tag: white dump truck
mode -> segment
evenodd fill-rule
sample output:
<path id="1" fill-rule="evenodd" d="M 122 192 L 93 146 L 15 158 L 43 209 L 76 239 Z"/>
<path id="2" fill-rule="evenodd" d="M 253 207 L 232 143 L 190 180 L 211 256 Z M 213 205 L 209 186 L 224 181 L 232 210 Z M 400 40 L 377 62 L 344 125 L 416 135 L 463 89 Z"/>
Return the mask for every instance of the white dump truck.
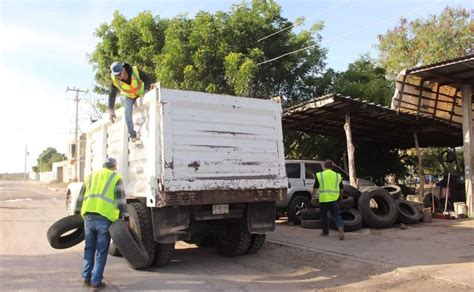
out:
<path id="1" fill-rule="evenodd" d="M 87 133 L 85 160 L 85 176 L 100 168 L 106 157 L 115 157 L 118 162 L 118 171 L 123 178 L 130 214 L 131 226 L 141 238 L 150 259 L 149 265 L 155 264 L 162 265 L 170 261 L 170 256 L 176 240 L 201 245 L 215 244 L 220 253 L 227 256 L 236 256 L 257 251 L 264 243 L 266 233 L 274 230 L 275 202 L 286 197 L 288 182 L 286 177 L 281 120 L 281 104 L 276 101 L 160 88 L 159 84 L 142 98 L 138 100 L 133 115 L 135 128 L 142 143 L 132 143 L 128 138 L 123 109 L 117 111 L 117 120 L 114 124 L 104 118 L 92 124 Z M 68 188 L 69 209 L 73 210 L 81 183 L 71 183 Z"/>

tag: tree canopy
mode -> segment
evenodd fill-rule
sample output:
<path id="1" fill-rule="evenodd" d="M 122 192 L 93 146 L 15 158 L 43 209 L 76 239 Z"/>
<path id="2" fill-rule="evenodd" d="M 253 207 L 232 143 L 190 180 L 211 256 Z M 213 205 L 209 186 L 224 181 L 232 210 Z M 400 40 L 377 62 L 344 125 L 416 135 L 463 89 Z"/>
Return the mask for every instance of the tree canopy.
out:
<path id="1" fill-rule="evenodd" d="M 39 172 L 44 172 L 53 170 L 52 169 L 52 164 L 55 162 L 63 161 L 67 158 L 64 154 L 57 152 L 57 150 L 56 149 L 52 147 L 48 147 L 38 156 L 37 161 L 38 165 L 35 169 Z"/>

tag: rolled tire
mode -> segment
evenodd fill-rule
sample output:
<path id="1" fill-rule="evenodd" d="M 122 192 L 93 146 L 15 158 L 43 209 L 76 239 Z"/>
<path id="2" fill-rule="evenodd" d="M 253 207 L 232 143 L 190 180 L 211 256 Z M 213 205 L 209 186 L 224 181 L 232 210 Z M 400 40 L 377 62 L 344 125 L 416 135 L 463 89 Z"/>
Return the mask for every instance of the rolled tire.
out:
<path id="1" fill-rule="evenodd" d="M 342 218 L 344 223 L 344 231 L 347 232 L 351 232 L 356 231 L 361 229 L 363 221 L 362 216 L 358 210 L 354 209 L 350 209 L 346 210 L 343 210 L 339 213 Z M 330 212 L 328 212 L 329 222 L 329 226 L 332 228 L 336 229 L 336 226 L 335 221 Z"/>
<path id="2" fill-rule="evenodd" d="M 355 198 L 351 196 L 349 196 L 345 194 L 342 195 L 342 200 L 340 200 L 338 201 L 340 209 L 341 210 L 347 210 L 353 208 L 355 204 Z"/>
<path id="3" fill-rule="evenodd" d="M 301 227 L 307 229 L 321 229 L 321 224 L 319 219 L 302 219 L 301 222 Z"/>
<path id="4" fill-rule="evenodd" d="M 248 231 L 245 225 L 239 221 L 235 220 L 227 221 L 227 224 L 221 233 L 218 234 L 216 245 L 219 253 L 227 257 L 233 257 L 242 255 L 246 253 L 250 246 L 251 240 L 251 235 Z"/>
<path id="5" fill-rule="evenodd" d="M 398 215 L 398 211 L 394 199 L 390 195 L 387 190 L 377 187 L 370 187 L 364 191 L 358 201 L 357 206 L 358 211 L 361 213 L 364 223 L 373 228 L 387 228 L 393 225 L 397 221 Z"/>
<path id="6" fill-rule="evenodd" d="M 310 209 L 302 210 L 301 215 L 301 220 L 316 220 L 320 219 L 320 209 L 316 208 L 312 208 L 314 209 Z"/>
<path id="7" fill-rule="evenodd" d="M 361 194 L 361 192 L 356 188 L 350 185 L 343 185 L 343 194 L 344 194 L 348 196 L 352 197 L 355 199 L 355 203 L 357 201 Z"/>
<path id="8" fill-rule="evenodd" d="M 64 249 L 72 247 L 78 244 L 84 240 L 85 235 L 83 218 L 79 215 L 72 215 L 63 218 L 57 221 L 51 226 L 49 228 L 47 232 L 47 238 L 50 246 L 56 249 Z"/>
<path id="9" fill-rule="evenodd" d="M 116 245 L 113 241 L 112 239 L 109 246 L 108 254 L 112 256 L 119 257 L 121 257 L 122 256 Z"/>
<path id="10" fill-rule="evenodd" d="M 174 256 L 175 248 L 175 243 L 157 243 L 156 246 L 155 254 L 153 264 L 153 266 L 160 267 L 164 266 L 170 263 L 172 260 Z"/>
<path id="11" fill-rule="evenodd" d="M 110 225 L 109 232 L 115 244 L 119 249 L 122 254 L 127 261 L 130 267 L 134 269 L 140 269 L 148 267 L 149 258 L 148 260 L 148 254 L 145 247 L 142 242 L 138 236 L 133 230 L 129 230 L 127 223 L 120 219 Z"/>
<path id="12" fill-rule="evenodd" d="M 417 224 L 420 218 L 420 214 L 418 210 L 411 204 L 404 200 L 395 200 L 399 215 L 398 216 L 398 221 L 402 223 L 409 224 Z"/>
<path id="13" fill-rule="evenodd" d="M 154 239 L 153 232 L 153 227 L 151 215 L 151 209 L 147 207 L 143 203 L 139 202 L 128 203 L 128 211 L 130 215 L 129 220 L 129 225 L 132 230 L 138 235 L 138 237 L 142 242 L 145 247 L 146 251 L 148 255 L 148 267 L 152 265 L 155 255 L 156 247 L 156 243 Z"/>
<path id="14" fill-rule="evenodd" d="M 261 249 L 265 242 L 266 236 L 265 234 L 252 234 L 250 245 L 246 253 L 248 254 L 252 254 L 257 252 L 257 251 Z"/>
<path id="15" fill-rule="evenodd" d="M 401 197 L 402 193 L 401 187 L 396 185 L 386 185 L 381 187 L 388 191 L 390 195 L 391 195 L 393 199 L 399 199 Z"/>
<path id="16" fill-rule="evenodd" d="M 310 199 L 303 195 L 298 195 L 292 199 L 289 204 L 287 214 L 288 212 L 288 221 L 292 222 L 297 225 L 300 224 L 301 220 L 301 214 L 302 210 L 308 209 L 312 208 L 312 205 Z"/>

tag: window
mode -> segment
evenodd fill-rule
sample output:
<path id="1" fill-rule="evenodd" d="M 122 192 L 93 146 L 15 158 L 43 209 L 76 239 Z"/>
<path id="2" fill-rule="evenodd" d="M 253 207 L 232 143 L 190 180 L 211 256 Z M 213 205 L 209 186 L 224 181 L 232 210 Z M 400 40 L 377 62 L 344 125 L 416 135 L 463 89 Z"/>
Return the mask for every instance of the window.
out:
<path id="1" fill-rule="evenodd" d="M 286 165 L 286 169 L 287 177 L 290 178 L 298 178 L 298 180 L 301 176 L 301 170 L 300 163 L 287 163 Z"/>
<path id="2" fill-rule="evenodd" d="M 347 173 L 337 166 L 334 165 L 333 168 L 334 171 L 340 174 L 341 174 L 341 176 L 343 180 L 348 181 L 349 179 L 349 177 Z"/>
<path id="3" fill-rule="evenodd" d="M 319 172 L 323 171 L 321 164 L 317 163 L 305 163 L 305 178 L 308 179 L 315 179 L 315 175 L 318 171 Z"/>

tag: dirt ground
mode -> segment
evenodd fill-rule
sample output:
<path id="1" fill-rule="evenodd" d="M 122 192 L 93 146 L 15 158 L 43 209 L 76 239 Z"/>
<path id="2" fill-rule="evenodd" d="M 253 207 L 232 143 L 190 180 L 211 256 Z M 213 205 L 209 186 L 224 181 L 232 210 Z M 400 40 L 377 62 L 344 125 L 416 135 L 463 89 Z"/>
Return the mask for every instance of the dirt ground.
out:
<path id="1" fill-rule="evenodd" d="M 207 291 L 266 291 L 362 290 L 473 291 L 474 287 L 462 279 L 439 277 L 429 270 L 448 265 L 454 269 L 459 268 L 457 273 L 474 278 L 473 246 L 460 253 L 464 260 L 459 260 L 459 256 L 448 262 L 418 262 L 425 265 L 416 265 L 402 259 L 400 263 L 389 256 L 382 260 L 378 257 L 370 258 L 370 254 L 376 254 L 377 249 L 383 249 L 385 242 L 380 234 L 371 234 L 366 231 L 356 234 L 347 234 L 345 241 L 339 241 L 332 237 L 321 240 L 315 231 L 304 230 L 297 226 L 289 226 L 282 220 L 260 251 L 255 255 L 232 258 L 221 257 L 213 248 L 200 248 L 182 242 L 178 243 L 174 261 L 165 267 L 139 271 L 131 270 L 122 257 L 109 257 L 104 276 L 108 291 L 152 290 Z M 90 291 L 90 288 L 83 288 L 80 276 L 84 243 L 66 250 L 53 250 L 46 241 L 46 229 L 58 219 L 66 216 L 63 190 L 59 187 L 45 186 L 39 183 L 0 181 L 0 290 Z M 424 231 L 422 226 L 411 230 L 403 236 L 415 238 L 408 242 L 421 243 L 415 233 Z M 388 242 L 400 237 L 395 230 L 387 230 Z M 351 255 L 353 248 L 365 250 L 358 256 Z M 442 227 L 435 232 L 446 232 Z M 410 254 L 409 249 L 402 254 Z"/>

